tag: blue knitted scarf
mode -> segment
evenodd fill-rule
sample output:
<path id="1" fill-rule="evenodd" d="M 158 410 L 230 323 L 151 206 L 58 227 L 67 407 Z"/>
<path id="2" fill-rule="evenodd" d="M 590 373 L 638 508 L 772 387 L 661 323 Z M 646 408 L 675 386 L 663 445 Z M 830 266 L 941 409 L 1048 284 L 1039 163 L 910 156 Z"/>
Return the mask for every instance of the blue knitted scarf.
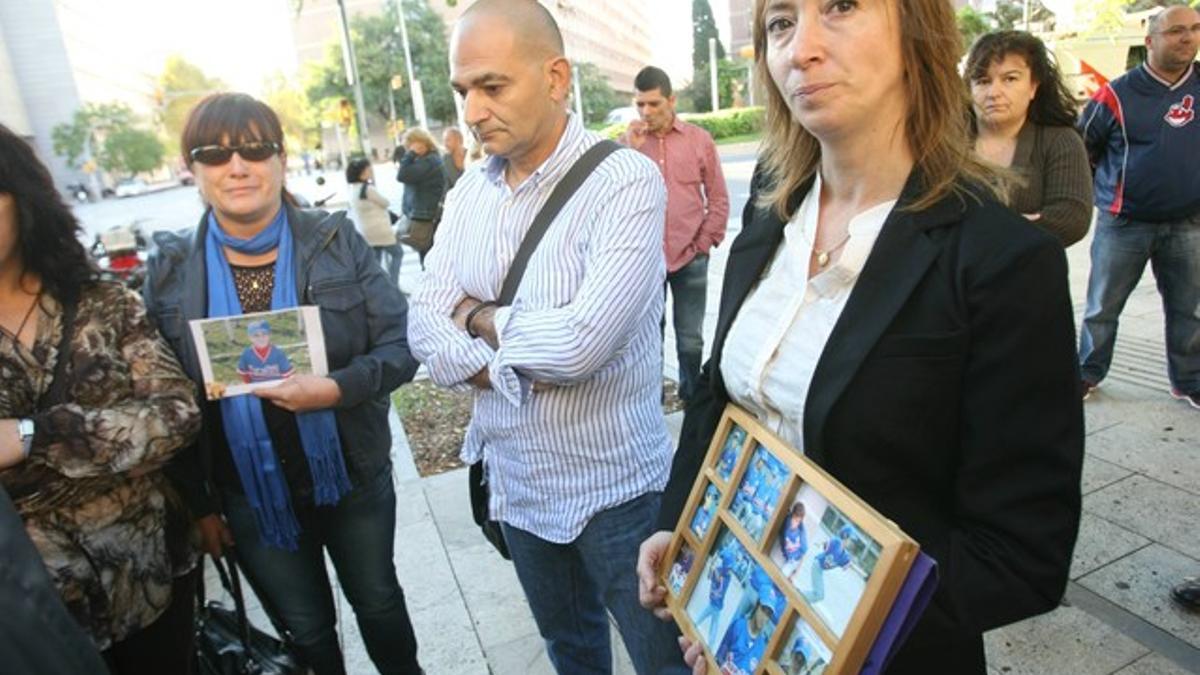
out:
<path id="1" fill-rule="evenodd" d="M 286 550 L 297 550 L 300 528 L 292 509 L 288 487 L 268 432 L 260 401 L 253 396 L 233 396 L 220 401 L 224 430 L 247 499 L 255 514 L 260 536 L 266 544 Z M 249 240 L 230 237 L 221 228 L 210 210 L 208 217 L 205 250 L 208 297 L 208 314 L 210 318 L 243 314 L 242 308 L 224 251 L 226 247 L 251 256 L 278 249 L 271 305 L 272 311 L 298 306 L 295 273 L 294 243 L 285 208 L 281 208 L 268 227 Z M 330 409 L 295 414 L 302 444 L 312 476 L 315 504 L 335 505 L 350 489 L 334 413 Z"/>

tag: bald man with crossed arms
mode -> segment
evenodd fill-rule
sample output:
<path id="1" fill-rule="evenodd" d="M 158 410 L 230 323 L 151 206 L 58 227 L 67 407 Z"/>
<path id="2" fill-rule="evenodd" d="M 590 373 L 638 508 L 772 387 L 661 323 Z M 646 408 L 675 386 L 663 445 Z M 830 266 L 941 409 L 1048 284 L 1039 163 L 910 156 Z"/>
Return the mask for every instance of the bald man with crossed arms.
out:
<path id="1" fill-rule="evenodd" d="M 661 174 L 648 158 L 627 148 L 611 153 L 592 171 L 550 225 L 529 263 L 511 306 L 495 306 L 505 275 L 537 212 L 576 160 L 602 139 L 566 109 L 572 73 L 554 17 L 533 0 L 479 0 L 456 23 L 451 42 L 451 84 L 463 99 L 465 120 L 490 157 L 465 171 L 448 197 L 438 238 L 430 253 L 421 289 L 413 297 L 409 338 L 413 351 L 439 386 L 474 388 L 476 402 L 461 454 L 466 463 L 485 461 L 491 518 L 500 521 L 519 578 L 554 667 L 561 673 L 610 673 L 612 660 L 608 614 L 613 616 L 638 673 L 686 673 L 673 624 L 661 622 L 637 603 L 636 557 L 640 541 L 649 536 L 669 469 L 671 446 L 660 404 L 662 369 L 659 329 L 665 264 L 662 249 L 666 194 Z"/>

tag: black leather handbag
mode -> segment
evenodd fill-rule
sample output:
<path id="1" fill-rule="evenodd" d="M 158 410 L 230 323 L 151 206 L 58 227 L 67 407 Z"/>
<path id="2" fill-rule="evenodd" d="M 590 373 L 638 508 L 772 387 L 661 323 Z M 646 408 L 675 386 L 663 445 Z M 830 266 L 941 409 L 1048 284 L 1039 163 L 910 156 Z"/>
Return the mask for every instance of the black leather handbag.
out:
<path id="1" fill-rule="evenodd" d="M 222 584 L 234 599 L 235 608 L 231 610 L 218 601 L 206 601 L 202 574 L 197 592 L 199 608 L 195 619 L 196 651 L 197 667 L 193 670 L 200 675 L 302 675 L 308 672 L 287 643 L 256 628 L 247 619 L 236 561 L 229 556 L 227 565 L 218 560 L 213 560 Z"/>
<path id="2" fill-rule="evenodd" d="M 607 156 L 621 147 L 616 142 L 605 140 L 594 145 L 577 159 L 536 215 L 520 246 L 506 275 L 496 305 L 507 306 L 511 304 L 530 258 L 553 220 L 591 173 Z M 489 496 L 484 461 L 479 461 L 469 467 L 468 478 L 473 519 L 480 527 L 485 537 L 505 559 L 512 560 L 499 523 L 490 519 L 488 506 Z"/>

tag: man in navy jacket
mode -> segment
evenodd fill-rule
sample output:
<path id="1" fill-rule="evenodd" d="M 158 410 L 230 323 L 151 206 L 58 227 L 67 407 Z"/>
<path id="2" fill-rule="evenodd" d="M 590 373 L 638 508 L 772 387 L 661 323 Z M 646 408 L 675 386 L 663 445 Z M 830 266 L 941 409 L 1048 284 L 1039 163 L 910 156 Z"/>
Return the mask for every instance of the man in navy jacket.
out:
<path id="1" fill-rule="evenodd" d="M 1148 62 L 1131 70 L 1099 90 L 1082 114 L 1080 125 L 1095 173 L 1094 192 L 1099 212 L 1091 251 L 1092 265 L 1088 285 L 1087 308 L 1080 337 L 1082 392 L 1085 399 L 1106 375 L 1111 362 L 1120 312 L 1150 260 L 1163 299 L 1171 395 L 1200 410 L 1200 174 L 1196 158 L 1200 157 L 1200 64 L 1195 63 L 1200 36 L 1200 13 L 1186 6 L 1174 6 L 1160 12 L 1148 21 Z"/>

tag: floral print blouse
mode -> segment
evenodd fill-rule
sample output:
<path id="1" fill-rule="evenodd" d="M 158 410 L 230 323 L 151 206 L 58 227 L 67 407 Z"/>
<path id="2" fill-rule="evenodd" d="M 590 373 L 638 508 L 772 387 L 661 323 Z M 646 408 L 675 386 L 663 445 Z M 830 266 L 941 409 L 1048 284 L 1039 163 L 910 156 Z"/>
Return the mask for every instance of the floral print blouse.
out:
<path id="1" fill-rule="evenodd" d="M 46 296 L 41 297 L 37 336 L 31 348 L 0 334 L 0 418 L 32 417 L 37 427 L 29 459 L 0 473 L 0 483 L 9 492 L 69 611 L 102 650 L 153 622 L 169 606 L 173 578 L 192 561 L 168 554 L 168 543 L 178 553 L 178 542 L 168 542 L 165 523 L 177 500 L 160 470 L 175 452 L 193 441 L 201 423 L 195 388 L 147 316 L 140 297 L 120 284 L 100 282 L 84 287 L 80 297 L 66 370 L 66 402 L 38 412 L 38 399 L 49 389 L 57 361 L 62 329 L 62 306 Z"/>

